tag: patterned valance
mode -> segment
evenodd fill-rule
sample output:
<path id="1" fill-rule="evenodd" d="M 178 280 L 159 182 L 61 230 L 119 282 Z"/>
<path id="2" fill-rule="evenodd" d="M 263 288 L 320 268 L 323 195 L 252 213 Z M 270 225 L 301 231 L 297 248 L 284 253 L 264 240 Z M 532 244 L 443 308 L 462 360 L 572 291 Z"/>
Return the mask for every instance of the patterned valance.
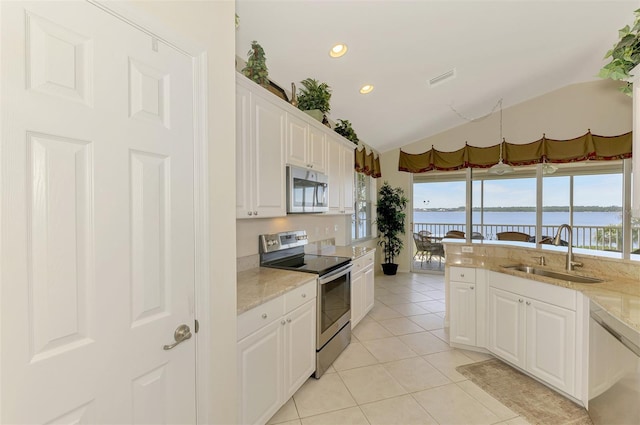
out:
<path id="1" fill-rule="evenodd" d="M 379 156 L 375 156 L 373 151 L 367 153 L 365 148 L 361 149 L 355 149 L 355 171 L 363 173 L 374 178 L 378 178 L 381 177 L 381 170 L 380 165 Z"/>
<path id="2" fill-rule="evenodd" d="M 563 163 L 590 160 L 610 160 L 630 158 L 632 154 L 632 132 L 612 137 L 593 135 L 590 131 L 582 136 L 567 140 L 559 140 L 549 139 L 544 136 L 539 140 L 529 143 L 515 143 L 502 142 L 503 156 L 503 162 L 513 166 L 531 165 L 544 162 L 553 163 Z M 398 167 L 399 171 L 415 173 L 422 173 L 434 170 L 447 171 L 458 170 L 464 168 L 488 168 L 498 163 L 500 152 L 500 144 L 488 147 L 474 147 L 465 143 L 464 148 L 451 152 L 444 152 L 432 149 L 424 153 L 418 154 L 411 154 L 400 151 L 399 163 Z"/>

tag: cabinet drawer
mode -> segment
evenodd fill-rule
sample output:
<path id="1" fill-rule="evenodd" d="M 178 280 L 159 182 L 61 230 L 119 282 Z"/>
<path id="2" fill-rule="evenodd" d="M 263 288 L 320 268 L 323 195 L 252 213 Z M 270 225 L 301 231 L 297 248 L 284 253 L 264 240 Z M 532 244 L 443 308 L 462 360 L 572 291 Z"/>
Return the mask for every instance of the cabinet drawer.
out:
<path id="1" fill-rule="evenodd" d="M 452 281 L 470 283 L 475 283 L 476 275 L 475 276 L 476 271 L 474 268 L 454 267 L 450 267 L 449 280 Z"/>
<path id="2" fill-rule="evenodd" d="M 290 312 L 299 306 L 312 299 L 315 299 L 317 295 L 317 281 L 313 280 L 285 294 L 285 311 L 286 313 Z"/>
<path id="3" fill-rule="evenodd" d="M 361 257 L 363 269 L 369 266 L 372 266 L 374 262 L 374 251 L 372 251 L 365 255 L 366 256 Z"/>
<path id="4" fill-rule="evenodd" d="M 237 323 L 237 339 L 238 341 L 256 331 L 278 319 L 285 313 L 284 306 L 284 296 L 280 296 L 241 314 L 238 318 Z"/>

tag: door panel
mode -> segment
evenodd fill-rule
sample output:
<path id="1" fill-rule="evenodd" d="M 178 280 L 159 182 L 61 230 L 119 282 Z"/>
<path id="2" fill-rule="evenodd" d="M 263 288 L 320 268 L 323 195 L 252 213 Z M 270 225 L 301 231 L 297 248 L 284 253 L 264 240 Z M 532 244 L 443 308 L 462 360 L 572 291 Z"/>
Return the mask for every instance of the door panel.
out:
<path id="1" fill-rule="evenodd" d="M 490 287 L 489 292 L 489 309 L 490 313 L 489 322 L 489 350 L 504 359 L 516 365 L 524 368 L 525 364 L 524 349 L 525 349 L 524 328 L 524 311 L 521 307 L 523 299 L 515 294 Z"/>
<path id="2" fill-rule="evenodd" d="M 162 345 L 173 342 L 174 329 L 182 323 L 194 324 L 194 183 L 193 80 L 192 59 L 87 2 L 2 2 L 2 146 L 2 281 L 0 310 L 2 327 L 1 384 L 1 423 L 195 423 L 195 337 L 168 351 Z"/>

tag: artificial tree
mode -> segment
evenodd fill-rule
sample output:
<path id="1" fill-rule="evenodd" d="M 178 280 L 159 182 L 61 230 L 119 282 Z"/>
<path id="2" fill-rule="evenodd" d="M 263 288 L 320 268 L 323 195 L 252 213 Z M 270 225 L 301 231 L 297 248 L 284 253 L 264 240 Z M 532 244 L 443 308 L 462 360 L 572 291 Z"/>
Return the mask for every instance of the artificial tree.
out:
<path id="1" fill-rule="evenodd" d="M 404 195 L 403 189 L 399 187 L 393 188 L 385 181 L 379 191 L 379 196 L 376 210 L 377 214 L 376 222 L 380 238 L 378 244 L 383 248 L 384 258 L 384 262 L 382 266 L 384 273 L 388 275 L 395 275 L 397 271 L 398 265 L 394 263 L 395 257 L 399 255 L 403 246 L 403 242 L 399 235 L 405 234 L 405 211 L 408 200 Z"/>

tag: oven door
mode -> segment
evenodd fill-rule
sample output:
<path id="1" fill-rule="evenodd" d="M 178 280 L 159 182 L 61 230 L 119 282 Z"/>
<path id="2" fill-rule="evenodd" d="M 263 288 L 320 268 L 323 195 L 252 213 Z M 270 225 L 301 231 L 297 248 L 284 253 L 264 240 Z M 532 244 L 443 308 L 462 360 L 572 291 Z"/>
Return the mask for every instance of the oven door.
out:
<path id="1" fill-rule="evenodd" d="M 318 278 L 317 311 L 317 350 L 321 349 L 344 325 L 348 323 L 350 319 L 351 289 L 351 264 Z"/>

